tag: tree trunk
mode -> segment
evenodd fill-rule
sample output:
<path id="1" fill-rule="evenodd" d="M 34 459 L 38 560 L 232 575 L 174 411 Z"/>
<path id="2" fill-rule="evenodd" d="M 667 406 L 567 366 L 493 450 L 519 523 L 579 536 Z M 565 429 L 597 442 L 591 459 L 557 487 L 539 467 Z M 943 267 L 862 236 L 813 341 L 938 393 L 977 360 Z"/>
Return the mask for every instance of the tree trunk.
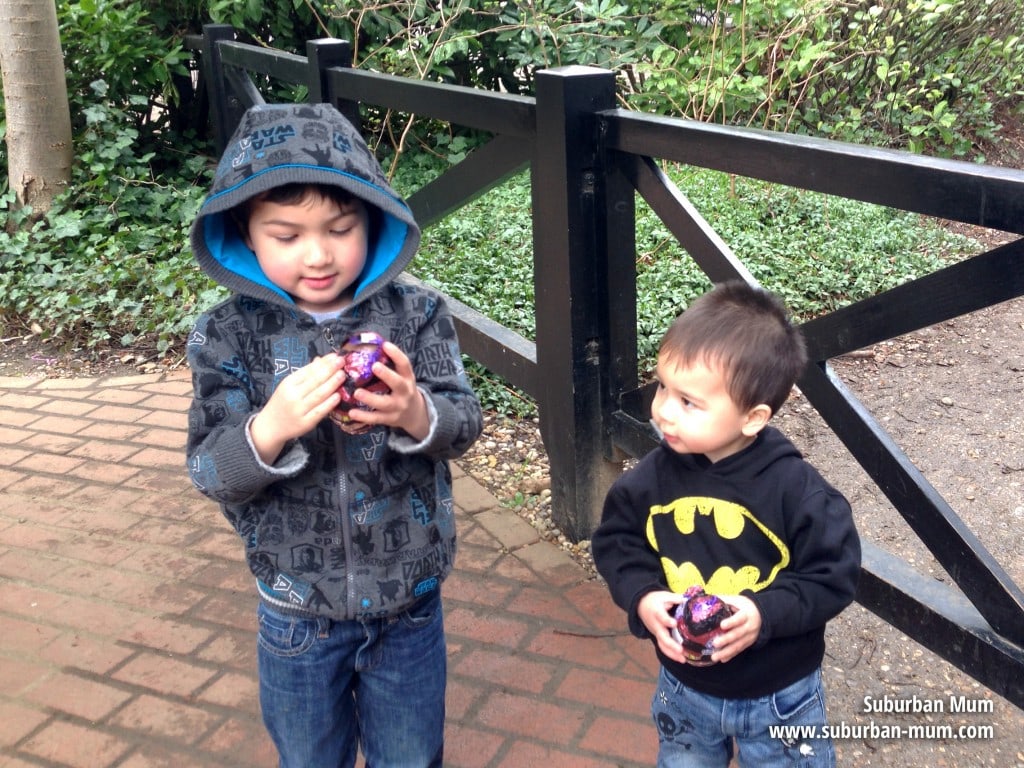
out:
<path id="1" fill-rule="evenodd" d="M 37 216 L 49 209 L 54 197 L 64 190 L 70 180 L 73 151 L 68 96 L 54 0 L 0 0 L 0 58 L 7 126 L 8 179 L 19 203 L 32 206 Z"/>

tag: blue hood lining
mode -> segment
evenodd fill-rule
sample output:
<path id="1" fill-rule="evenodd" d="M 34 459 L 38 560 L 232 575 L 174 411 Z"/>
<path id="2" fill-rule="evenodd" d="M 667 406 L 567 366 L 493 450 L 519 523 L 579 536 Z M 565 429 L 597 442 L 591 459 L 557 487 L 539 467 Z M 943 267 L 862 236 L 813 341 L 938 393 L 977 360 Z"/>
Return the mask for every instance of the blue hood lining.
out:
<path id="1" fill-rule="evenodd" d="M 272 291 L 290 303 L 294 303 L 290 295 L 269 280 L 261 268 L 253 251 L 247 246 L 228 212 L 224 210 L 208 213 L 203 216 L 203 234 L 206 246 L 212 258 L 224 268 L 245 280 Z M 391 267 L 402 248 L 408 235 L 409 225 L 357 192 L 351 183 L 339 184 L 368 205 L 380 210 L 382 215 L 376 220 L 378 226 L 373 230 L 365 267 L 357 281 L 354 294 L 356 299 Z M 287 168 L 323 171 L 343 177 L 405 209 L 405 205 L 390 192 L 355 175 L 334 169 L 293 164 L 276 166 L 257 173 L 240 183 L 212 195 L 204 204 L 204 208 L 216 207 L 216 201 L 241 189 L 263 175 Z M 239 204 L 248 198 L 238 197 L 229 208 Z M 255 194 L 262 190 L 256 185 Z M 296 183 L 317 183 L 312 181 Z"/>

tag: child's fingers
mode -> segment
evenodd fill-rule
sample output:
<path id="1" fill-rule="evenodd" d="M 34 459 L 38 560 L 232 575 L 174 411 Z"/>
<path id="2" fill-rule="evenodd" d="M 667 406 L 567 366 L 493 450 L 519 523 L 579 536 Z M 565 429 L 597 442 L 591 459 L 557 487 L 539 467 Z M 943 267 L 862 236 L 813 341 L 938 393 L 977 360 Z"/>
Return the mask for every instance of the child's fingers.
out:
<path id="1" fill-rule="evenodd" d="M 387 386 L 391 394 L 401 398 L 411 396 L 416 390 L 416 380 L 410 359 L 397 346 L 387 342 L 385 346 L 385 350 L 391 359 L 393 368 L 381 363 L 375 363 L 373 369 L 374 375 Z M 357 397 L 371 407 L 383 407 L 383 401 L 379 401 L 375 406 L 372 399 L 365 399 L 361 396 Z M 367 396 L 373 398 L 373 393 L 365 392 Z"/>
<path id="2" fill-rule="evenodd" d="M 394 399 L 391 393 L 375 393 L 367 389 L 359 388 L 353 394 L 353 399 L 370 410 L 353 409 L 353 413 L 358 412 L 364 417 L 358 420 L 369 423 L 382 423 L 385 415 L 395 407 Z"/>
<path id="3" fill-rule="evenodd" d="M 392 361 L 395 365 L 396 369 L 400 367 L 407 367 L 411 372 L 411 362 L 408 357 L 400 347 L 389 341 L 385 341 L 382 348 L 385 353 Z"/>
<path id="4" fill-rule="evenodd" d="M 269 400 L 275 409 L 283 409 L 289 414 L 287 418 L 307 419 L 334 407 L 341 398 L 335 395 L 345 378 L 337 355 L 330 355 L 315 360 L 309 364 L 295 371 L 284 379 Z"/>
<path id="5" fill-rule="evenodd" d="M 389 383 L 399 379 L 415 382 L 415 377 L 411 361 L 407 355 L 396 345 L 390 342 L 385 342 L 383 349 L 392 362 L 393 368 L 388 369 L 386 365 L 380 368 L 376 367 L 383 364 L 375 364 L 374 371 L 379 378 Z M 384 373 L 383 369 L 387 369 Z"/>

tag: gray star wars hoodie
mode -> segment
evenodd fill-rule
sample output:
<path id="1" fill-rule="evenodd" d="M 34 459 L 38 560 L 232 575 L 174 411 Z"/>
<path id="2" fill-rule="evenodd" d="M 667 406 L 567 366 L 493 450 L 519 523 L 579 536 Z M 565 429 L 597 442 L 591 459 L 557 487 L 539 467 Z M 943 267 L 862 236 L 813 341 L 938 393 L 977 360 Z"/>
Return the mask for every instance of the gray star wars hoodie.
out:
<path id="1" fill-rule="evenodd" d="M 241 538 L 262 599 L 287 612 L 341 619 L 360 619 L 395 615 L 436 590 L 452 568 L 456 545 L 449 460 L 463 454 L 480 434 L 483 415 L 466 378 L 451 313 L 439 294 L 398 280 L 419 245 L 419 227 L 355 128 L 330 105 L 262 105 L 246 112 L 221 159 L 212 186 L 191 230 L 191 244 L 201 269 L 234 294 L 199 317 L 187 344 L 194 391 L 186 449 L 190 476 L 196 489 L 216 501 Z M 273 466 L 262 463 L 251 444 L 247 427 L 284 376 L 340 346 L 352 335 L 372 331 L 397 344 L 409 356 L 431 417 L 430 434 L 420 443 L 401 431 L 379 426 L 360 436 L 344 433 L 328 419 L 286 448 Z M 341 186 L 364 201 L 372 212 L 369 253 L 351 304 L 338 317 L 318 322 L 268 279 L 238 231 L 230 210 L 255 195 L 286 183 L 314 183 Z"/>

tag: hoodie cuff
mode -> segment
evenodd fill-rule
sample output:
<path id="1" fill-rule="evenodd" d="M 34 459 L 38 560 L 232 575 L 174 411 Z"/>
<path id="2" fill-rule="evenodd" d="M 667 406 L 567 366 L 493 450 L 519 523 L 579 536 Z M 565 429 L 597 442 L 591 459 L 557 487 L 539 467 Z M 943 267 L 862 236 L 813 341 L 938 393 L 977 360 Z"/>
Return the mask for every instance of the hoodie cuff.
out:
<path id="1" fill-rule="evenodd" d="M 429 428 L 427 435 L 420 441 L 415 440 L 403 431 L 401 432 L 392 431 L 389 440 L 390 446 L 399 453 L 410 454 L 424 451 L 435 439 L 438 429 L 438 412 L 428 390 L 420 386 L 418 388 L 422 394 L 427 409 Z"/>
<path id="2" fill-rule="evenodd" d="M 281 477 L 288 477 L 297 474 L 305 465 L 309 454 L 299 441 L 293 441 L 284 448 L 273 465 L 266 464 L 261 458 L 252 439 L 251 432 L 251 426 L 256 414 L 252 414 L 245 424 L 245 439 L 259 468 L 265 473 Z"/>

